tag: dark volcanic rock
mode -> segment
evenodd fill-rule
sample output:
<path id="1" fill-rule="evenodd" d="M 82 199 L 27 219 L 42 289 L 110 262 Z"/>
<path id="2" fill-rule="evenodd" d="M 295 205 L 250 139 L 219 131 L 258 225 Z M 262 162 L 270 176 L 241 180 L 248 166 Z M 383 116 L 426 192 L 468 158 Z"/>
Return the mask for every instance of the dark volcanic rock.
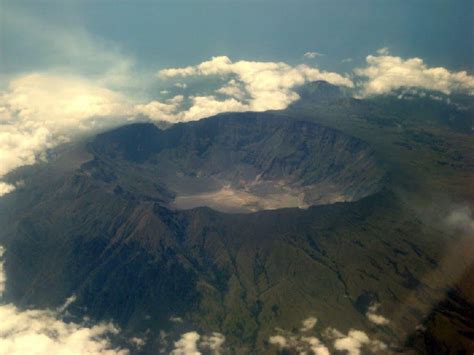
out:
<path id="1" fill-rule="evenodd" d="M 91 151 L 97 159 L 115 171 L 115 166 L 128 167 L 130 171 L 140 171 L 140 185 L 146 179 L 160 186 L 174 198 L 161 198 L 169 201 L 168 207 L 187 208 L 207 205 L 218 210 L 242 212 L 287 207 L 306 207 L 313 205 L 356 200 L 380 190 L 384 181 L 384 172 L 378 163 L 372 149 L 366 143 L 337 131 L 308 122 L 303 122 L 268 114 L 245 113 L 223 115 L 197 122 L 176 125 L 163 131 L 150 124 L 138 124 L 127 126 L 99 135 L 90 145 Z M 99 168 L 93 167 L 91 174 L 98 174 Z M 130 179 L 131 173 L 127 172 L 126 178 Z"/>
<path id="2" fill-rule="evenodd" d="M 5 267 L 7 276 L 6 299 L 20 306 L 57 307 L 73 294 L 77 297 L 71 312 L 90 315 L 96 320 L 112 319 L 122 327 L 126 336 L 149 334 L 150 344 L 144 351 L 153 355 L 159 350 L 159 331 L 177 332 L 171 316 L 183 318 L 180 330 L 196 330 L 202 333 L 219 332 L 224 333 L 228 347 L 243 353 L 261 353 L 268 350 L 268 339 L 278 328 L 299 330 L 302 320 L 313 315 L 318 318 L 318 332 L 332 326 L 346 333 L 352 328 L 364 330 L 387 344 L 398 341 L 397 336 L 419 320 L 413 312 L 407 312 L 399 323 L 393 322 L 395 331 L 375 330 L 364 314 L 368 305 L 374 301 L 381 302 L 388 318 L 423 284 L 406 280 L 419 280 L 434 267 L 430 261 L 434 250 L 440 250 L 436 232 L 426 230 L 391 191 L 383 187 L 385 173 L 368 144 L 333 129 L 274 115 L 249 113 L 223 115 L 197 122 L 177 125 L 163 131 L 150 124 L 138 124 L 124 127 L 99 135 L 87 148 L 93 156 L 79 167 L 68 171 L 55 169 L 54 164 L 34 171 L 23 188 L 0 200 L 0 242 L 6 248 Z M 197 195 L 201 198 L 198 202 L 212 207 L 186 209 L 179 198 Z M 290 199 L 297 194 L 307 209 L 279 207 L 300 206 Z M 222 213 L 215 209 L 251 212 L 255 213 Z"/>

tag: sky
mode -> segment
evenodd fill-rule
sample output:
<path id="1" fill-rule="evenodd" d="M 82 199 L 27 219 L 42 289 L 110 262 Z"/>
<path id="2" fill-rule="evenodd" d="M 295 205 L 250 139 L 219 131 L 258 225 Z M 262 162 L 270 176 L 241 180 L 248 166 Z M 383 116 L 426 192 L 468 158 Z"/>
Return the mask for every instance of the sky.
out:
<path id="1" fill-rule="evenodd" d="M 107 42 L 125 55 L 133 57 L 139 68 L 153 69 L 172 66 L 184 66 L 197 63 L 216 55 L 227 55 L 235 60 L 282 61 L 292 64 L 301 62 L 304 53 L 314 51 L 324 54 L 314 60 L 328 70 L 348 70 L 355 64 L 361 64 L 367 54 L 386 46 L 401 57 L 422 57 L 429 66 L 443 66 L 456 70 L 473 70 L 474 40 L 473 2 L 469 0 L 446 1 L 389 1 L 369 0 L 347 1 L 271 0 L 247 0 L 102 1 L 46 1 L 2 0 L 0 6 L 2 56 L 0 64 L 2 70 L 9 73 L 49 67 L 52 63 L 50 48 L 35 44 L 37 32 L 59 32 L 62 28 L 84 30 L 99 41 Z M 354 63 L 340 61 L 351 57 Z M 78 59 L 72 65 L 82 65 Z"/>
<path id="2" fill-rule="evenodd" d="M 8 174 L 16 168 L 45 160 L 47 150 L 80 136 L 139 119 L 175 122 L 195 120 L 228 111 L 260 111 L 282 109 L 299 99 L 296 88 L 310 81 L 323 80 L 350 89 L 356 97 L 390 94 L 402 88 L 435 90 L 447 95 L 457 91 L 474 96 L 474 1 L 420 1 L 342 0 L 320 1 L 298 0 L 257 0 L 91 1 L 0 0 L 0 162 L 0 195 L 14 191 L 16 184 L 8 179 Z"/>

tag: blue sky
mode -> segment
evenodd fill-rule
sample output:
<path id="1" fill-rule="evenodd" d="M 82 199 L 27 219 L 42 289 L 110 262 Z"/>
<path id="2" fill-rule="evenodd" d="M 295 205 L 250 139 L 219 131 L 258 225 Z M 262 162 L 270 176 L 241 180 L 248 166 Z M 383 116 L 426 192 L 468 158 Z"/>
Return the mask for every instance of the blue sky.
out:
<path id="1" fill-rule="evenodd" d="M 315 51 L 325 55 L 307 61 L 329 70 L 344 71 L 363 63 L 365 56 L 382 47 L 389 47 L 392 53 L 404 57 L 421 57 L 428 65 L 448 67 L 452 70 L 474 70 L 474 1 L 422 1 L 360 0 L 356 1 L 260 0 L 248 1 L 240 0 L 110 1 L 45 1 L 1 0 L 1 72 L 12 73 L 45 68 L 55 64 L 68 65 L 51 60 L 52 55 L 62 56 L 43 43 L 36 44 L 31 32 L 51 32 L 50 36 L 65 30 L 79 30 L 98 41 L 102 41 L 125 56 L 133 58 L 138 68 L 143 69 L 190 65 L 217 55 L 227 55 L 234 60 L 283 61 L 293 64 L 303 62 L 304 52 Z M 26 19 L 19 28 L 12 23 L 15 17 Z M 341 62 L 346 58 L 353 58 L 352 62 Z M 70 62 L 71 69 L 79 63 Z"/>

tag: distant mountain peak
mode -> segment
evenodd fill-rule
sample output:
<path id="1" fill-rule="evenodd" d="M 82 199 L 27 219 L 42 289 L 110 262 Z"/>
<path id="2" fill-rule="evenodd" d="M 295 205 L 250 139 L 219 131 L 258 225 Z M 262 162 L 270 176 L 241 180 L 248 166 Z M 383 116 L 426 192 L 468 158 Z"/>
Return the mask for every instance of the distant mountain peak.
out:
<path id="1" fill-rule="evenodd" d="M 310 82 L 297 89 L 297 91 L 300 97 L 300 101 L 310 101 L 314 103 L 325 103 L 337 100 L 342 98 L 347 97 L 347 95 L 344 90 L 340 87 L 329 83 L 329 82 L 321 80 Z"/>

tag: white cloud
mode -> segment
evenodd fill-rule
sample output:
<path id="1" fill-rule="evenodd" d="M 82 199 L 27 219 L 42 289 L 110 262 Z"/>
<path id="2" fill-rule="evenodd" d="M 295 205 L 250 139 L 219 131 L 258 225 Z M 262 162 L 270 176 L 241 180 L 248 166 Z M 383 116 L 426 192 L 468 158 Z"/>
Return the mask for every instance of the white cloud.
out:
<path id="1" fill-rule="evenodd" d="M 313 59 L 320 56 L 323 56 L 323 54 L 315 51 L 311 51 L 304 53 L 304 57 L 309 59 Z"/>
<path id="2" fill-rule="evenodd" d="M 382 342 L 377 340 L 371 340 L 364 331 L 354 329 L 350 329 L 347 335 L 343 335 L 339 332 L 337 337 L 333 344 L 336 350 L 345 351 L 350 355 L 359 355 L 364 347 L 366 347 L 373 351 L 382 351 L 387 349 L 387 345 Z M 338 333 L 334 333 L 335 336 Z"/>
<path id="3" fill-rule="evenodd" d="M 210 335 L 201 335 L 195 331 L 191 331 L 181 335 L 180 339 L 174 343 L 174 348 L 171 352 L 172 355 L 197 355 L 201 354 L 200 349 L 208 351 L 212 354 L 217 355 L 221 354 L 223 350 L 223 345 L 225 342 L 225 338 L 221 333 L 214 332 Z"/>
<path id="4" fill-rule="evenodd" d="M 129 109 L 126 98 L 122 95 L 81 77 L 42 73 L 34 73 L 19 77 L 10 81 L 9 90 L 1 96 L 1 106 L 8 114 L 6 121 L 15 117 L 24 121 L 37 122 L 47 122 L 54 121 L 55 126 L 65 126 L 69 127 L 84 119 L 96 116 L 127 115 Z"/>
<path id="5" fill-rule="evenodd" d="M 71 295 L 73 296 L 68 297 L 62 306 L 61 306 L 56 310 L 60 313 L 64 312 L 67 308 L 77 300 L 77 297 L 75 295 Z"/>
<path id="6" fill-rule="evenodd" d="M 314 328 L 317 322 L 317 318 L 315 317 L 310 317 L 302 321 L 302 327 L 299 329 L 303 332 L 306 332 Z"/>
<path id="7" fill-rule="evenodd" d="M 288 346 L 288 342 L 285 336 L 280 335 L 269 336 L 269 343 L 275 345 L 276 345 L 281 348 L 285 348 Z"/>
<path id="8" fill-rule="evenodd" d="M 136 112 L 143 114 L 153 120 L 162 121 L 175 122 L 192 121 L 211 116 L 223 112 L 239 112 L 248 110 L 248 106 L 233 98 L 223 100 L 219 100 L 214 96 L 193 96 L 189 97 L 190 107 L 186 108 L 183 95 L 179 95 L 163 102 L 156 100 L 150 102 L 146 104 L 140 104 L 135 106 Z"/>
<path id="9" fill-rule="evenodd" d="M 179 120 L 188 121 L 197 120 L 202 118 L 211 116 L 223 112 L 232 112 L 247 111 L 248 107 L 241 102 L 233 98 L 223 100 L 219 100 L 212 96 L 194 96 L 196 97 L 191 97 L 192 105 L 188 110 L 183 112 L 178 116 Z"/>
<path id="10" fill-rule="evenodd" d="M 361 83 L 361 96 L 367 96 L 376 95 L 389 93 L 400 88 L 409 87 L 438 91 L 448 94 L 455 92 L 465 92 L 474 96 L 474 76 L 470 75 L 465 71 L 456 72 L 452 72 L 443 67 L 429 67 L 419 58 L 414 58 L 404 59 L 400 57 L 389 55 L 388 49 L 384 48 L 377 51 L 377 55 L 370 55 L 366 57 L 367 66 L 363 68 L 354 69 L 355 74 L 363 79 Z"/>
<path id="11" fill-rule="evenodd" d="M 329 355 L 330 353 L 328 348 L 322 344 L 320 340 L 315 337 L 302 337 L 301 340 L 309 345 L 311 351 L 316 355 Z"/>
<path id="12" fill-rule="evenodd" d="M 15 190 L 15 185 L 6 183 L 0 181 L 0 196 L 7 194 Z"/>
<path id="13" fill-rule="evenodd" d="M 204 77 L 212 75 L 230 79 L 226 87 L 220 89 L 220 93 L 226 93 L 230 96 L 235 97 L 236 87 L 241 88 L 248 100 L 248 105 L 241 102 L 236 103 L 231 101 L 219 106 L 214 97 L 209 96 L 207 101 L 212 101 L 214 106 L 226 108 L 230 105 L 234 109 L 257 111 L 283 109 L 299 98 L 294 89 L 309 81 L 325 80 L 333 84 L 352 87 L 353 83 L 350 79 L 339 74 L 331 72 L 327 72 L 305 65 L 291 66 L 282 62 L 266 62 L 242 61 L 232 62 L 227 56 L 218 56 L 194 66 L 164 69 L 159 72 L 159 78 L 168 78 L 198 76 Z"/>
<path id="14" fill-rule="evenodd" d="M 146 340 L 142 338 L 136 337 L 132 337 L 129 341 L 133 346 L 139 349 L 140 349 L 146 344 Z"/>
<path id="15" fill-rule="evenodd" d="M 246 94 L 235 80 L 232 79 L 224 86 L 217 90 L 215 91 L 218 93 L 232 97 L 236 98 L 234 99 L 242 100 L 246 98 Z"/>
<path id="16" fill-rule="evenodd" d="M 199 346 L 205 349 L 210 350 L 213 354 L 217 355 L 221 354 L 223 345 L 225 342 L 225 338 L 222 334 L 215 332 L 211 334 L 213 335 L 207 336 L 203 336 L 201 342 Z"/>
<path id="17" fill-rule="evenodd" d="M 115 92 L 84 78 L 47 73 L 35 73 L 22 76 L 11 80 L 7 90 L 0 95 L 0 162 L 0 179 L 10 171 L 21 166 L 30 165 L 40 160 L 44 151 L 66 141 L 73 135 L 84 133 L 122 123 L 126 121 L 125 116 L 134 114 L 134 108 L 122 94 Z M 0 195 L 10 192 L 15 188 L 13 184 L 0 183 Z"/>
<path id="18" fill-rule="evenodd" d="M 9 354 L 25 355 L 34 354 L 128 354 L 129 350 L 115 348 L 111 345 L 108 335 L 118 334 L 118 329 L 111 324 L 105 323 L 88 327 L 73 323 L 67 323 L 58 319 L 56 313 L 50 311 L 34 310 L 23 311 L 10 304 L 0 306 L 0 354 Z"/>
<path id="19" fill-rule="evenodd" d="M 313 329 L 317 322 L 316 317 L 309 317 L 302 322 L 303 326 L 300 330 L 300 334 L 276 328 L 277 334 L 269 337 L 269 344 L 278 347 L 280 350 L 285 349 L 293 350 L 300 354 L 307 354 L 311 352 L 317 355 L 330 355 L 329 347 L 316 337 L 306 335 L 309 331 Z M 327 342 L 331 342 L 334 349 L 345 352 L 350 355 L 358 355 L 365 350 L 369 350 L 373 352 L 383 352 L 387 350 L 387 345 L 379 340 L 371 340 L 365 332 L 355 329 L 350 329 L 347 335 L 336 329 L 328 326 L 321 334 Z M 378 306 L 372 309 L 376 311 Z"/>
<path id="20" fill-rule="evenodd" d="M 160 120 L 173 122 L 174 121 L 178 121 L 180 107 L 184 99 L 183 95 L 178 95 L 164 102 L 154 100 L 146 104 L 139 104 L 135 106 L 136 112 L 141 113 L 152 119 L 156 120 Z"/>
<path id="21" fill-rule="evenodd" d="M 300 354 L 306 354 L 310 351 L 317 355 L 329 355 L 330 353 L 328 348 L 317 338 L 313 336 L 298 336 L 292 335 L 288 333 L 283 332 L 283 334 L 275 335 L 269 337 L 269 343 L 275 346 L 280 350 L 284 349 L 288 349 L 295 350 Z"/>
<path id="22" fill-rule="evenodd" d="M 473 214 L 471 210 L 468 206 L 457 206 L 450 211 L 445 221 L 446 225 L 456 230 L 460 230 L 466 233 L 474 235 L 474 218 Z"/>
<path id="23" fill-rule="evenodd" d="M 379 310 L 380 304 L 376 303 L 368 307 L 366 314 L 366 318 L 367 316 L 368 320 L 375 324 L 380 325 L 386 325 L 390 322 L 388 319 L 383 316 L 377 313 L 378 308 Z"/>
<path id="24" fill-rule="evenodd" d="M 187 88 L 187 84 L 185 83 L 179 83 L 179 82 L 175 84 L 175 87 L 182 89 L 186 89 Z"/>
<path id="25" fill-rule="evenodd" d="M 174 355 L 199 355 L 202 353 L 198 350 L 197 343 L 201 337 L 197 332 L 193 331 L 194 332 L 188 332 L 183 334 L 179 340 L 174 343 L 175 347 L 171 354 Z"/>
<path id="26" fill-rule="evenodd" d="M 350 355 L 359 355 L 361 351 L 362 346 L 369 343 L 369 338 L 364 332 L 356 330 L 350 330 L 347 336 L 342 338 L 337 339 L 334 343 L 335 350 L 346 351 Z"/>

